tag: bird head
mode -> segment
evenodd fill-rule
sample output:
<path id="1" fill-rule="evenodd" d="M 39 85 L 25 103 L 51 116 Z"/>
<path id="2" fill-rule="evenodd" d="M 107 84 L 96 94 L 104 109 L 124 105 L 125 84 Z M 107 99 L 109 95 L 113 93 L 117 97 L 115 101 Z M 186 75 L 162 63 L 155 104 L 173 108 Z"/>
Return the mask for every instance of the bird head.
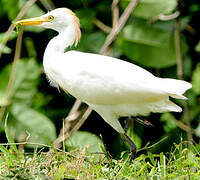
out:
<path id="1" fill-rule="evenodd" d="M 80 25 L 78 17 L 69 9 L 67 8 L 57 8 L 39 17 L 21 20 L 17 21 L 15 24 L 16 26 L 21 25 L 21 26 L 34 25 L 40 26 L 46 28 L 55 30 L 59 32 L 59 33 L 65 30 L 67 26 L 68 27 L 74 27 L 75 33 L 76 33 L 74 41 L 76 46 L 81 36 Z"/>

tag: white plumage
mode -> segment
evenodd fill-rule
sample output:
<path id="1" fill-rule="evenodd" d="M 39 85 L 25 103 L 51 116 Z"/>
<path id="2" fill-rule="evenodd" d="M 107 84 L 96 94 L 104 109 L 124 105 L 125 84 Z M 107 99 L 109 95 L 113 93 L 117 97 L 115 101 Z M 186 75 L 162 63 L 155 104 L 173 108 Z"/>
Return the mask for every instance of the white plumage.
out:
<path id="1" fill-rule="evenodd" d="M 69 51 L 64 53 L 65 48 L 70 46 L 75 43 L 77 44 L 80 38 L 79 20 L 72 11 L 66 8 L 58 8 L 38 18 L 18 21 L 17 24 L 26 25 L 38 25 L 56 30 L 59 34 L 50 41 L 44 53 L 44 69 L 47 76 L 55 85 L 60 87 L 65 91 L 89 105 L 93 109 L 102 116 L 103 119 L 117 131 L 122 134 L 125 133 L 118 120 L 119 116 L 129 116 L 146 115 L 151 112 L 165 112 L 169 111 L 180 112 L 181 108 L 169 100 L 169 97 L 181 99 L 187 99 L 182 95 L 185 91 L 191 88 L 191 84 L 187 82 L 180 80 L 160 78 L 156 77 L 139 66 L 111 57 L 100 55 L 75 51 Z"/>
<path id="2" fill-rule="evenodd" d="M 75 97 L 88 104 L 93 109 L 99 113 L 104 119 L 107 122 L 116 130 L 120 133 L 124 132 L 120 124 L 111 121 L 117 121 L 118 117 L 123 116 L 129 116 L 146 115 L 150 112 L 164 112 L 171 111 L 180 112 L 181 108 L 169 100 L 169 96 L 182 99 L 184 98 L 183 93 L 192 86 L 188 82 L 171 79 L 165 79 L 157 78 L 147 71 L 133 64 L 110 57 L 88 53 L 84 53 L 76 51 L 69 51 L 57 57 L 51 57 L 52 60 L 50 64 L 49 61 L 50 57 L 48 55 L 48 59 L 44 58 L 44 67 L 48 77 L 56 84 Z"/>

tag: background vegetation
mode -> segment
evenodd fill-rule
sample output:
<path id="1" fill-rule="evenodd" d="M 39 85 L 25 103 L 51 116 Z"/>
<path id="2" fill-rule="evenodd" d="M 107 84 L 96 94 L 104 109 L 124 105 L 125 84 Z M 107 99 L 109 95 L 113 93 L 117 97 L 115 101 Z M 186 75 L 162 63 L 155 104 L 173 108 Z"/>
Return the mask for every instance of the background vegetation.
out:
<path id="1" fill-rule="evenodd" d="M 118 18 L 131 0 L 112 1 L 106 0 L 83 0 L 79 1 L 67 0 L 60 1 L 52 0 L 31 1 L 21 0 L 0 0 L 0 19 L 1 23 L 0 34 L 0 108 L 0 143 L 15 142 L 21 143 L 16 149 L 11 146 L 11 151 L 17 151 L 33 152 L 36 147 L 45 151 L 52 145 L 57 148 L 61 146 L 67 151 L 73 150 L 78 147 L 84 147 L 90 145 L 89 152 L 97 152 L 109 154 L 116 159 L 124 157 L 121 153 L 128 151 L 128 146 L 124 144 L 119 135 L 94 112 L 88 117 L 86 122 L 81 126 L 80 131 L 75 131 L 68 141 L 55 141 L 59 134 L 63 136 L 61 129 L 65 127 L 67 136 L 71 135 L 80 119 L 84 122 L 83 115 L 87 108 L 83 103 L 74 113 L 74 117 L 68 115 L 75 101 L 73 97 L 50 86 L 43 72 L 42 61 L 44 50 L 50 39 L 55 36 L 56 32 L 36 27 L 28 27 L 24 28 L 22 43 L 20 38 L 22 34 L 20 31 L 16 49 L 17 32 L 8 29 L 17 16 L 22 18 L 21 14 L 25 13 L 24 18 L 40 16 L 49 10 L 56 7 L 67 7 L 73 10 L 80 19 L 81 24 L 82 36 L 80 43 L 75 49 L 86 52 L 99 53 L 108 35 L 113 28 L 117 27 Z M 195 159 L 195 154 L 200 148 L 199 138 L 200 134 L 200 65 L 199 61 L 200 45 L 200 30 L 199 26 L 200 4 L 197 0 L 149 0 L 141 0 L 114 41 L 104 53 L 140 65 L 157 76 L 183 79 L 192 83 L 193 87 L 187 94 L 188 102 L 174 101 L 183 108 L 183 113 L 174 113 L 152 114 L 144 119 L 150 121 L 155 127 L 144 126 L 137 122 L 130 121 L 127 131 L 128 135 L 134 140 L 139 150 L 138 155 L 149 152 L 148 157 L 160 173 L 157 177 L 161 177 L 166 169 L 160 171 L 157 162 L 153 160 L 151 153 L 159 155 L 162 161 L 164 156 L 161 152 L 165 152 L 167 157 L 177 148 L 181 151 L 179 146 L 173 146 L 180 143 L 183 149 L 193 143 L 195 152 L 186 149 L 186 154 L 194 164 L 184 161 L 186 166 L 198 164 L 199 159 Z M 145 163 L 138 167 L 145 169 L 144 175 L 148 174 L 150 166 Z M 9 147 L 2 144 L 0 150 L 7 155 Z M 0 162 L 10 162 L 2 156 Z M 61 167 L 56 173 L 66 171 Z M 146 159 L 142 156 L 139 162 Z M 33 4 L 30 8 L 27 2 Z M 99 155 L 93 159 L 100 159 Z M 110 170 L 106 169 L 104 173 Z"/>

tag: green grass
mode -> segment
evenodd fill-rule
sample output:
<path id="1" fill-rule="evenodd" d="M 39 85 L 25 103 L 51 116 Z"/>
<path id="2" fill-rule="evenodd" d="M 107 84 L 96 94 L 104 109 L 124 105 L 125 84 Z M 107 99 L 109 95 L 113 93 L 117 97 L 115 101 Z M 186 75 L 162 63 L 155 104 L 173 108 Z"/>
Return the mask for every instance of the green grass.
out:
<path id="1" fill-rule="evenodd" d="M 182 143 L 175 146 L 175 150 L 167 156 L 162 153 L 156 155 L 149 153 L 145 155 L 143 154 L 136 158 L 132 165 L 129 164 L 129 159 L 123 158 L 120 160 L 109 159 L 100 155 L 98 161 L 95 157 L 95 154 L 91 154 L 87 152 L 87 149 L 77 149 L 70 152 L 59 152 L 55 151 L 49 152 L 36 152 L 28 154 L 20 152 L 16 152 L 16 148 L 13 149 L 13 146 L 7 147 L 1 146 L 0 171 L 0 179 L 64 179 L 62 178 L 71 179 L 200 179 L 200 156 L 194 145 L 190 148 L 186 148 Z"/>

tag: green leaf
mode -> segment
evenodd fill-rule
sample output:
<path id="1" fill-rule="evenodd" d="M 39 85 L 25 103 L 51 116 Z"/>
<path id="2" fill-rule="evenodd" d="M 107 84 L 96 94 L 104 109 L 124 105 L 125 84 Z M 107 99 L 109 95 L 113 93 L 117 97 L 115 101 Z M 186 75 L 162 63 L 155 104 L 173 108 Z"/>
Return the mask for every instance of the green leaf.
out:
<path id="1" fill-rule="evenodd" d="M 8 41 L 15 39 L 17 37 L 17 33 L 14 31 L 13 30 L 8 39 Z M 6 33 L 4 32 L 2 33 L 0 33 L 0 44 L 2 42 L 4 38 Z"/>
<path id="2" fill-rule="evenodd" d="M 2 8 L 3 8 L 5 12 L 7 12 L 9 20 L 12 21 L 14 21 L 12 20 L 16 17 L 20 10 L 18 7 L 18 0 L 1 0 L 2 2 L 2 6 L 3 4 Z"/>
<path id="3" fill-rule="evenodd" d="M 58 168 L 58 169 L 54 175 L 54 180 L 58 180 L 63 179 L 65 173 L 68 167 L 62 164 L 60 164 Z"/>
<path id="4" fill-rule="evenodd" d="M 135 144 L 138 149 L 141 148 L 142 144 L 142 140 L 141 137 L 139 137 L 136 133 L 127 131 L 127 134 Z M 128 147 L 131 145 L 128 145 L 127 141 L 126 143 Z"/>
<path id="5" fill-rule="evenodd" d="M 155 160 L 153 154 L 151 152 L 147 152 L 148 154 L 148 156 L 152 164 L 155 166 L 157 161 Z"/>
<path id="6" fill-rule="evenodd" d="M 0 14 L 0 18 L 1 17 L 5 16 L 3 15 L 7 13 L 4 8 L 1 8 Z M 3 6 L 2 0 L 0 0 L 0 7 L 4 7 Z"/>
<path id="7" fill-rule="evenodd" d="M 172 13 L 175 9 L 177 5 L 177 1 L 175 0 L 140 0 L 139 4 L 138 5 L 134 11 L 133 14 L 135 16 L 148 19 L 148 18 L 152 18 L 160 14 L 168 14 Z M 121 3 L 122 7 L 125 8 L 131 0 L 122 0 Z"/>
<path id="8" fill-rule="evenodd" d="M 54 125 L 48 117 L 47 117 L 41 113 L 28 107 L 23 104 L 14 103 L 10 108 L 11 115 L 13 116 L 13 119 L 9 125 L 9 128 L 15 133 L 15 137 L 20 137 L 18 136 L 22 134 L 26 135 L 27 133 L 30 134 L 30 138 L 27 140 L 30 142 L 41 143 L 45 143 L 46 145 L 46 141 L 45 139 L 46 137 L 49 141 L 53 141 L 56 137 L 56 130 Z"/>
<path id="9" fill-rule="evenodd" d="M 192 87 L 193 92 L 195 92 L 198 96 L 200 93 L 200 63 L 198 63 L 195 70 L 193 71 L 192 78 L 192 83 L 193 89 Z"/>
<path id="10" fill-rule="evenodd" d="M 81 28 L 84 30 L 88 31 L 92 31 L 94 27 L 94 21 L 95 15 L 95 11 L 91 9 L 80 9 L 74 12 L 76 13 L 76 14 L 80 20 Z"/>
<path id="11" fill-rule="evenodd" d="M 200 122 L 195 130 L 195 133 L 197 137 L 200 137 Z"/>
<path id="12" fill-rule="evenodd" d="M 99 53 L 100 50 L 105 40 L 106 36 L 103 32 L 97 31 L 97 32 L 86 34 L 85 32 L 83 35 L 80 42 L 77 47 L 76 50 L 82 51 L 86 52 Z"/>
<path id="13" fill-rule="evenodd" d="M 103 151 L 101 147 L 103 144 L 100 138 L 93 134 L 88 132 L 80 131 L 76 131 L 76 132 L 72 134 L 72 136 L 68 139 L 66 141 L 66 145 L 67 149 L 84 148 L 88 148 L 88 152 L 93 153 L 97 153 L 97 156 L 96 154 L 95 159 L 99 157 L 98 153 L 103 153 Z"/>
<path id="14" fill-rule="evenodd" d="M 31 58 L 32 59 L 26 60 L 28 59 L 21 60 L 18 62 L 17 69 L 13 86 L 11 90 L 11 102 L 22 102 L 25 104 L 30 104 L 34 95 L 36 92 L 36 88 L 38 83 L 38 79 L 41 72 L 41 71 L 40 67 L 36 64 L 36 60 Z M 4 102 L 6 96 L 7 88 L 8 83 L 11 71 L 11 64 L 10 64 L 4 68 L 0 73 L 0 79 L 4 79 L 0 82 L 0 105 L 2 106 Z"/>
<path id="15" fill-rule="evenodd" d="M 159 139 L 161 140 L 159 140 L 153 144 L 148 147 L 148 150 L 153 153 L 168 152 L 172 150 L 172 146 L 174 143 L 178 144 L 183 140 L 187 139 L 186 132 L 178 128 L 174 128 L 176 129 L 172 129 L 170 132 L 166 133 L 164 133 L 166 134 Z"/>
<path id="16" fill-rule="evenodd" d="M 0 151 L 5 154 L 9 154 L 9 150 L 2 145 L 0 145 Z"/>
<path id="17" fill-rule="evenodd" d="M 142 142 L 142 140 L 140 136 L 138 136 L 138 135 L 134 130 L 134 120 L 132 119 L 129 120 L 129 125 L 126 133 L 130 139 L 134 142 L 137 148 L 141 148 Z M 130 146 L 126 141 L 126 145 L 129 147 Z"/>
<path id="18" fill-rule="evenodd" d="M 32 38 L 28 37 L 27 36 L 24 40 L 28 54 L 28 57 L 36 57 L 37 56 L 37 52 L 34 46 L 34 42 Z"/>
<path id="19" fill-rule="evenodd" d="M 188 161 L 189 163 L 188 164 L 192 165 L 190 166 L 194 165 L 195 162 L 197 162 L 197 159 L 195 154 L 191 151 L 189 151 L 188 154 Z"/>
<path id="20" fill-rule="evenodd" d="M 186 55 L 183 60 L 183 67 L 184 77 L 191 77 L 192 75 L 192 70 L 193 72 L 192 68 L 193 70 L 192 65 L 192 60 L 191 56 Z"/>
<path id="21" fill-rule="evenodd" d="M 4 54 L 10 54 L 12 51 L 12 49 L 7 46 L 3 46 L 5 45 L 0 44 L 0 51 Z"/>
<path id="22" fill-rule="evenodd" d="M 15 142 L 9 131 L 7 123 L 8 118 L 8 114 L 7 113 L 5 120 L 5 131 L 6 137 L 9 143 L 13 143 L 11 146 L 12 149 L 17 153 L 18 153 L 18 150 L 16 145 L 14 144 Z"/>
<path id="23" fill-rule="evenodd" d="M 2 51 L 2 53 L 6 54 L 10 54 L 12 51 L 12 49 L 7 46 L 5 46 L 2 44 L 1 44 L 5 36 L 5 31 L 4 33 L 0 33 L 0 51 Z M 17 36 L 17 34 L 14 30 L 10 35 L 8 41 L 15 39 Z"/>
<path id="24" fill-rule="evenodd" d="M 148 25 L 147 25 L 146 21 L 136 20 L 130 25 L 127 25 L 123 30 L 119 37 L 118 44 L 121 50 L 126 56 L 132 60 L 132 61 L 144 66 L 152 68 L 164 68 L 169 67 L 176 64 L 176 52 L 175 48 L 174 35 L 169 31 L 162 30 L 161 28 L 156 27 Z M 187 47 L 186 49 L 187 46 L 184 40 L 182 40 L 182 49 L 183 55 L 185 54 Z"/>
<path id="25" fill-rule="evenodd" d="M 200 52 L 200 40 L 197 45 L 195 47 L 195 51 Z"/>
<path id="26" fill-rule="evenodd" d="M 166 160 L 165 156 L 163 152 L 161 152 L 160 155 L 160 159 L 161 171 L 162 177 L 165 177 L 166 175 Z"/>
<path id="27" fill-rule="evenodd" d="M 2 79 L 0 82 L 0 106 L 4 105 L 5 101 L 4 103 L 6 97 L 6 93 L 9 79 L 11 67 L 9 64 L 8 66 L 4 67 L 0 72 L 0 79 Z"/>
<path id="28" fill-rule="evenodd" d="M 172 114 L 168 113 L 163 113 L 161 116 L 160 120 L 165 123 L 163 126 L 163 127 L 165 131 L 166 132 L 170 132 L 171 130 L 176 128 L 177 126 L 175 122 L 173 120 L 174 118 Z"/>

